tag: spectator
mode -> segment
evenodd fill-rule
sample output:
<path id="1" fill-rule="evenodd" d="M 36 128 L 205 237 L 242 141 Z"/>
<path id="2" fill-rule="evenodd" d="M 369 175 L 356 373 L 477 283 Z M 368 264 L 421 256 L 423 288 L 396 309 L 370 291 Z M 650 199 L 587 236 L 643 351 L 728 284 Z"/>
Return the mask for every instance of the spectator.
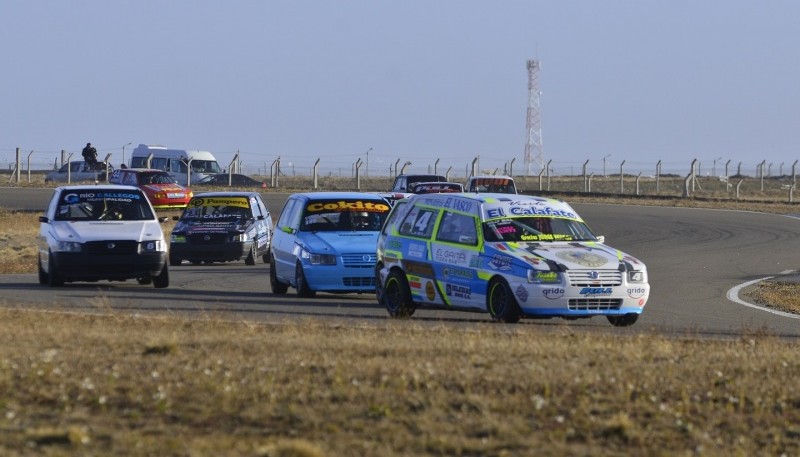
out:
<path id="1" fill-rule="evenodd" d="M 87 143 L 86 147 L 84 147 L 82 151 L 82 155 L 89 168 L 92 169 L 95 167 L 98 162 L 97 159 L 97 150 L 90 144 L 92 143 Z"/>

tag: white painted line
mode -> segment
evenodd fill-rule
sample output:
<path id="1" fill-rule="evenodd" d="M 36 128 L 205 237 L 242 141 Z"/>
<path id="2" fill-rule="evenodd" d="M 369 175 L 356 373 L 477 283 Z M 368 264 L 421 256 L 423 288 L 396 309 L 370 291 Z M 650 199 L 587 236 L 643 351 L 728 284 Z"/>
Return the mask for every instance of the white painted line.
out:
<path id="1" fill-rule="evenodd" d="M 773 278 L 773 276 L 763 278 L 754 280 L 736 286 L 730 289 L 727 293 L 727 297 L 729 300 L 744 306 L 778 315 L 784 317 L 795 319 L 800 319 L 800 315 L 785 312 L 772 309 L 749 303 L 739 298 L 739 291 L 753 284 Z"/>

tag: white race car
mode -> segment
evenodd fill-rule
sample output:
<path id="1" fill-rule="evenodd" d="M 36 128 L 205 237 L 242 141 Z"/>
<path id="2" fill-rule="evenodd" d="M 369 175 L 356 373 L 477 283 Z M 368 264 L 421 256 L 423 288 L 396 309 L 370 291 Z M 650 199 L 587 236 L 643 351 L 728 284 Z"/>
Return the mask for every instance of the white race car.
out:
<path id="1" fill-rule="evenodd" d="M 529 196 L 486 193 L 416 195 L 396 202 L 378 239 L 376 273 L 379 300 L 393 317 L 408 317 L 421 305 L 489 312 L 494 319 L 503 322 L 517 322 L 521 317 L 540 318 L 562 317 L 568 319 L 604 316 L 615 326 L 627 326 L 636 323 L 649 297 L 650 288 L 645 264 L 631 256 L 604 244 L 604 238 L 595 236 L 573 208 L 563 201 Z"/>

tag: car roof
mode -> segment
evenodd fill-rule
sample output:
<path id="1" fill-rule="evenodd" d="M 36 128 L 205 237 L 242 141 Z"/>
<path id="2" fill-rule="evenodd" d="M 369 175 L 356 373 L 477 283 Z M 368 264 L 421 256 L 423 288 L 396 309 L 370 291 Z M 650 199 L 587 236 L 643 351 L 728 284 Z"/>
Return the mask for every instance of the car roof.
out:
<path id="1" fill-rule="evenodd" d="M 351 198 L 377 200 L 385 201 L 381 196 L 374 193 L 345 191 L 324 191 L 320 192 L 310 192 L 296 193 L 290 196 L 289 198 L 297 196 L 309 199 L 326 199 Z"/>
<path id="2" fill-rule="evenodd" d="M 513 180 L 513 177 L 506 175 L 487 175 L 483 174 L 485 175 L 475 175 L 469 178 L 470 180 L 477 179 L 506 179 Z"/>
<path id="3" fill-rule="evenodd" d="M 96 191 L 100 190 L 107 191 L 134 190 L 138 192 L 141 190 L 137 187 L 128 185 L 106 184 L 101 185 L 89 184 L 85 185 L 80 185 L 60 186 L 54 189 L 56 191 Z"/>
<path id="4" fill-rule="evenodd" d="M 118 171 L 123 172 L 142 173 L 146 172 L 148 173 L 152 173 L 154 172 L 159 173 L 168 174 L 167 172 L 162 170 L 149 168 L 124 168 L 126 169 L 121 169 Z"/>
<path id="5" fill-rule="evenodd" d="M 193 197 L 216 197 L 214 198 L 223 197 L 249 197 L 255 195 L 259 195 L 259 193 L 254 191 L 217 191 L 213 192 L 207 192 L 195 193 Z"/>
<path id="6" fill-rule="evenodd" d="M 525 215 L 518 212 L 519 208 L 531 212 L 531 215 L 562 217 L 582 221 L 582 219 L 569 204 L 561 200 L 536 196 L 500 193 L 433 193 L 429 194 L 416 194 L 405 200 L 410 203 L 423 202 L 421 203 L 464 212 L 474 212 L 479 209 L 483 220 L 512 216 L 516 214 Z"/>

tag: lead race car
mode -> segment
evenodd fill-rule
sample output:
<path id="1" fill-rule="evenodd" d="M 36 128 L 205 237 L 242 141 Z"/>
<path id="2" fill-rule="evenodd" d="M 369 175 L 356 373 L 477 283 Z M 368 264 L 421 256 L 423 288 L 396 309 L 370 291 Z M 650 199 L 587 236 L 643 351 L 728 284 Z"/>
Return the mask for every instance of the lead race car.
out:
<path id="1" fill-rule="evenodd" d="M 650 294 L 646 265 L 636 258 L 605 244 L 603 237 L 596 237 L 574 209 L 563 201 L 522 195 L 471 194 L 432 194 L 418 195 L 396 202 L 378 239 L 376 268 L 377 296 L 392 317 L 411 316 L 419 305 L 487 312 L 498 322 L 517 322 L 523 317 L 573 319 L 604 315 L 613 326 L 634 325 L 642 312 Z"/>

